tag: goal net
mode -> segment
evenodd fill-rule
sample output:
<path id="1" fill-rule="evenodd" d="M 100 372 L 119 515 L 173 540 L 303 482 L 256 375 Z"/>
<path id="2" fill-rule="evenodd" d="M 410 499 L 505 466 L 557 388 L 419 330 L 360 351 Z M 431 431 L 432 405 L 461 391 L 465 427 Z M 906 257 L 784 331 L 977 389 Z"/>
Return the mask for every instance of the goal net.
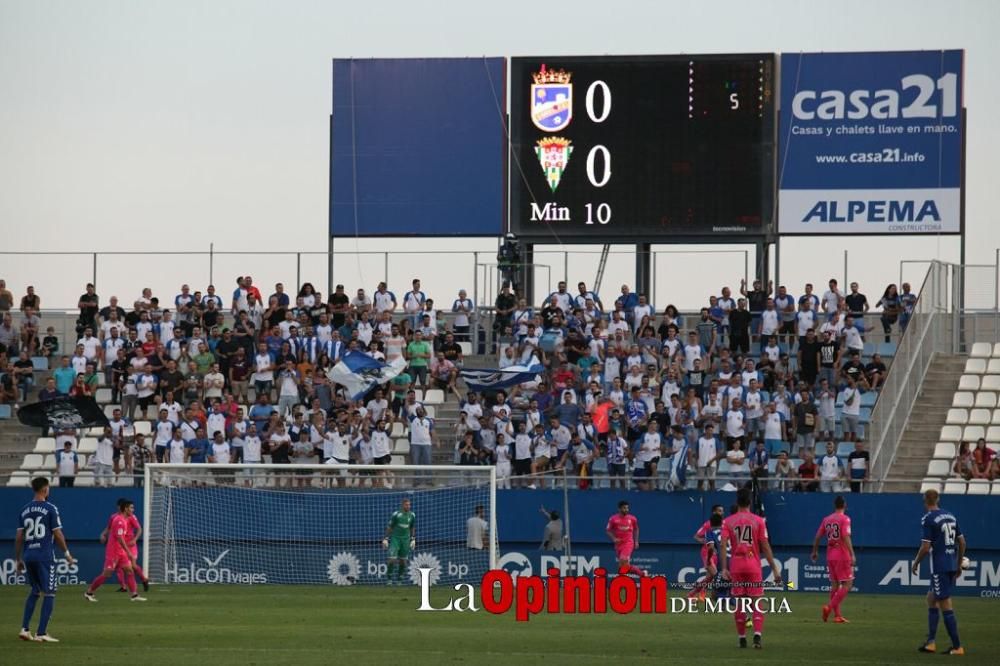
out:
<path id="1" fill-rule="evenodd" d="M 476 583 L 496 562 L 495 480 L 494 467 L 322 465 L 269 465 L 153 464 L 146 467 L 143 564 L 151 580 L 158 583 L 287 584 L 379 585 L 394 582 L 420 584 L 420 568 L 428 568 L 430 584 Z M 400 510 L 404 500 L 410 500 L 415 544 L 399 535 L 409 533 L 408 517 L 398 518 L 387 548 L 384 542 L 393 513 Z M 389 579 L 389 555 L 395 555 L 393 581 Z"/>

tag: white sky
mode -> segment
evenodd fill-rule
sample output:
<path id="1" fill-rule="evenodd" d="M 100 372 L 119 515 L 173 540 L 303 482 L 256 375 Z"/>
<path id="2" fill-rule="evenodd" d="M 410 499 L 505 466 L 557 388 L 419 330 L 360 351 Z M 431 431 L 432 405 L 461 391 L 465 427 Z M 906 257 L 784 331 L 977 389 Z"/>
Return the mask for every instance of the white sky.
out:
<path id="1" fill-rule="evenodd" d="M 841 0 L 832 4 L 784 0 L 686 2 L 468 2 L 187 1 L 0 1 L 0 250 L 206 251 L 213 241 L 217 250 L 326 250 L 331 58 L 566 54 L 939 49 L 966 48 L 965 100 L 969 113 L 967 199 L 968 262 L 993 263 L 1000 233 L 992 218 L 1000 207 L 1000 190 L 988 174 L 1000 149 L 1000 130 L 993 118 L 1000 105 L 994 70 L 999 60 L 1000 3 L 982 0 L 948 2 L 917 0 Z M 832 239 L 783 241 L 781 279 L 797 295 L 806 279 L 819 283 L 844 274 L 843 249 L 850 251 L 848 276 L 872 296 L 898 277 L 900 259 L 958 258 L 958 239 Z M 98 292 L 132 301 L 142 285 L 171 298 L 183 280 L 201 289 L 208 281 L 208 258 L 126 257 L 100 259 Z M 694 307 L 725 282 L 736 288 L 744 268 L 741 254 L 659 255 L 654 303 Z M 18 297 L 33 283 L 49 307 L 72 305 L 92 273 L 90 257 L 26 258 L 0 254 L 0 274 Z M 473 255 L 425 255 L 394 256 L 390 266 L 391 289 L 404 292 L 412 275 L 420 275 L 429 294 L 449 303 L 458 285 L 473 289 Z M 258 257 L 215 257 L 214 278 L 226 295 L 236 274 L 252 273 L 258 283 L 295 282 L 295 256 Z M 339 240 L 338 249 L 482 250 L 488 263 L 495 247 L 490 241 L 383 240 Z M 339 262 L 335 280 L 371 289 L 384 274 L 382 256 L 367 255 Z M 630 257 L 619 257 L 610 263 L 602 291 L 609 295 L 633 276 Z M 326 291 L 325 258 L 317 256 L 302 259 L 302 277 Z M 596 254 L 571 256 L 569 279 L 593 281 Z M 548 254 L 538 261 L 552 265 L 553 281 L 562 277 L 564 258 Z"/>

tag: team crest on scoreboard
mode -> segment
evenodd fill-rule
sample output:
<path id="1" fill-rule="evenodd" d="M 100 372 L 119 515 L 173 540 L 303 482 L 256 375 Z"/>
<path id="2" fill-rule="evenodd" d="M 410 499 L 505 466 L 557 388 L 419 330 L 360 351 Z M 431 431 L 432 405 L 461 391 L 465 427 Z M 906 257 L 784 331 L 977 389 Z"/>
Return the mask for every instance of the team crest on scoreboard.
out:
<path id="1" fill-rule="evenodd" d="M 547 137 L 537 141 L 535 151 L 541 165 L 551 191 L 555 193 L 573 150 L 570 140 L 560 137 Z"/>
<path id="2" fill-rule="evenodd" d="M 568 126 L 572 117 L 572 94 L 571 73 L 561 70 L 548 70 L 543 63 L 539 72 L 532 74 L 534 82 L 531 86 L 531 117 L 533 124 L 541 130 L 549 132 L 555 132 L 560 131 Z"/>

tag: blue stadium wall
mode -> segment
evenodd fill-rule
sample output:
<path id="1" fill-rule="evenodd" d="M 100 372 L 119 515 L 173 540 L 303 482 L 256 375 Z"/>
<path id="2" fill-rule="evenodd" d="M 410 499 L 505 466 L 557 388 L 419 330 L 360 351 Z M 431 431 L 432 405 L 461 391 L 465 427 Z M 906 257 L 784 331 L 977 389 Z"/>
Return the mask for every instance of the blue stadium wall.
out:
<path id="1" fill-rule="evenodd" d="M 588 573 L 599 566 L 613 568 L 615 562 L 604 532 L 605 521 L 622 497 L 627 497 L 640 522 L 641 547 L 636 553 L 637 564 L 683 584 L 698 578 L 699 552 L 691 537 L 717 502 L 728 507 L 733 500 L 733 493 L 671 494 L 594 490 L 570 493 L 569 523 L 572 539 L 572 555 L 539 550 L 545 519 L 539 514 L 539 504 L 563 512 L 562 491 L 498 491 L 498 521 L 503 567 L 513 572 L 543 571 L 555 566 L 565 574 Z M 910 575 L 908 566 L 920 542 L 921 496 L 914 494 L 862 495 L 848 496 L 859 566 L 856 572 L 856 589 L 862 592 L 925 593 L 928 584 L 926 563 L 919 576 Z M 808 559 L 817 522 L 831 510 L 832 495 L 769 493 L 764 500 L 769 529 L 777 557 L 795 591 L 825 591 L 827 584 L 822 561 L 815 565 Z M 97 540 L 118 497 L 133 498 L 142 516 L 142 492 L 130 489 L 54 489 L 52 499 L 60 508 L 67 538 L 79 563 L 73 567 L 61 562 L 59 573 L 61 584 L 77 584 L 91 578 L 103 563 L 103 547 Z M 946 497 L 943 505 L 956 514 L 966 536 L 973 566 L 959 577 L 956 594 L 1000 598 L 1000 535 L 996 529 L 1000 515 L 1000 497 Z M 15 518 L 19 509 L 31 496 L 27 489 L 0 489 L 0 514 L 10 517 L 0 525 L 0 584 L 16 584 L 24 581 L 14 572 L 13 549 Z M 471 551 L 465 561 L 442 560 L 442 583 L 461 582 L 463 572 L 482 570 L 482 554 Z M 282 582 L 282 564 L 268 561 L 261 549 L 254 549 L 262 571 L 243 582 Z M 291 509 L 284 500 L 274 500 L 276 522 Z M 311 579 L 326 580 L 326 560 L 309 566 L 322 567 Z M 451 537 L 463 541 L 464 513 Z M 188 569 L 201 571 L 201 563 L 193 561 Z M 322 537 L 321 525 L 313 536 Z"/>

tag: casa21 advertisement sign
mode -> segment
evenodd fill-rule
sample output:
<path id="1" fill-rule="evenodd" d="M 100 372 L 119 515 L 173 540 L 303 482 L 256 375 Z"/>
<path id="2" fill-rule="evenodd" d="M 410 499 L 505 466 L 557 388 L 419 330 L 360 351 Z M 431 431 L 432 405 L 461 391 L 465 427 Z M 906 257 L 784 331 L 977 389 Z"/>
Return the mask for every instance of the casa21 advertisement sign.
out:
<path id="1" fill-rule="evenodd" d="M 963 50 L 908 52 L 783 54 L 781 60 L 781 102 L 779 132 L 779 232 L 783 234 L 954 234 L 962 231 L 961 191 L 963 160 Z"/>

